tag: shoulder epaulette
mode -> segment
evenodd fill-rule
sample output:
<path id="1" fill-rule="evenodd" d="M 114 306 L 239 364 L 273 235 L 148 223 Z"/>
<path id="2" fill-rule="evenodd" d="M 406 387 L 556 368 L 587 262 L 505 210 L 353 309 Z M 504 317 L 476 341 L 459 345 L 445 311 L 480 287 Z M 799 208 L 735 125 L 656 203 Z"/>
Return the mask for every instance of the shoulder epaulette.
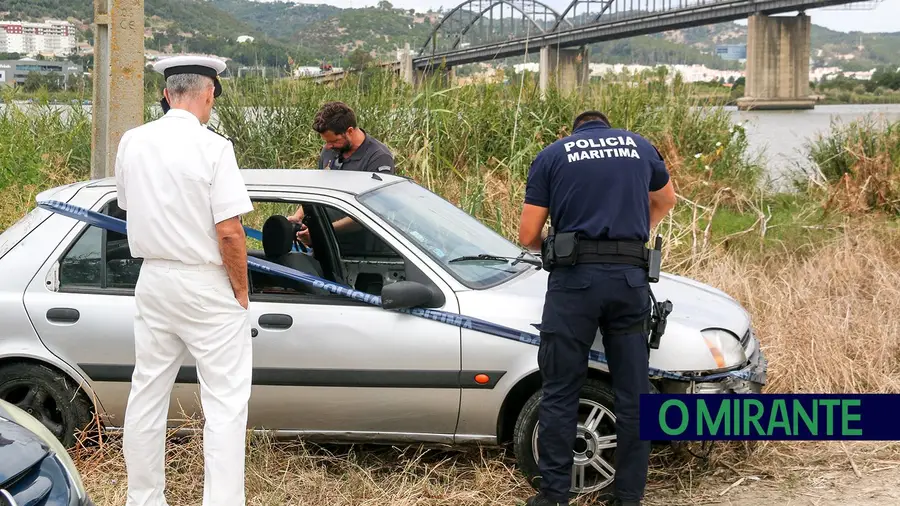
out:
<path id="1" fill-rule="evenodd" d="M 225 135 L 219 132 L 212 127 L 207 125 L 207 129 L 212 132 L 224 138 L 233 144 L 234 144 L 232 139 Z"/>

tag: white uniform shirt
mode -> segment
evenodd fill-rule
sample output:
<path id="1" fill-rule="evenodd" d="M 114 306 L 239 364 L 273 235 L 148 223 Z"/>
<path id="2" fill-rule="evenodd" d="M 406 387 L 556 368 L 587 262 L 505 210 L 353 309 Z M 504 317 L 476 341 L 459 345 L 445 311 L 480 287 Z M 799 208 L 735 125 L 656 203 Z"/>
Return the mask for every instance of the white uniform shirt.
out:
<path id="1" fill-rule="evenodd" d="M 127 212 L 127 233 L 132 256 L 136 258 L 171 260 L 189 264 L 222 264 L 215 225 L 221 221 L 253 211 L 253 207 L 238 168 L 232 144 L 226 139 L 202 126 L 197 117 L 185 110 L 172 108 L 162 118 L 127 131 L 120 140 L 115 168 L 119 207 Z"/>

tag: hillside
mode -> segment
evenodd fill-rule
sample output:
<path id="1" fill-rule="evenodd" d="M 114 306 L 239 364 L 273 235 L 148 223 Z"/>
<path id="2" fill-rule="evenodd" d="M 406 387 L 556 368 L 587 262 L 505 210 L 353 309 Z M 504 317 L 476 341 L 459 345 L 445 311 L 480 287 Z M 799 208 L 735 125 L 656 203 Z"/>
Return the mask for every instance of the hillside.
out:
<path id="1" fill-rule="evenodd" d="M 254 31 L 249 25 L 216 8 L 209 2 L 202 0 L 145 0 L 145 28 L 166 28 L 171 27 L 183 32 L 217 35 Z M 93 18 L 93 0 L 0 0 L 0 12 L 9 12 L 5 17 L 12 19 L 23 19 L 39 21 L 48 18 L 76 20 L 88 26 Z"/>
<path id="2" fill-rule="evenodd" d="M 837 66 L 849 71 L 863 71 L 882 66 L 900 66 L 900 32 L 884 33 L 839 32 L 813 24 L 811 32 L 811 57 L 815 66 L 824 67 Z M 669 32 L 664 35 L 666 39 L 673 42 L 690 46 L 706 52 L 711 52 L 716 44 L 724 44 L 747 43 L 747 27 L 736 23 L 722 23 Z"/>
<path id="3" fill-rule="evenodd" d="M 431 22 L 439 19 L 437 14 L 417 14 L 412 10 L 396 9 L 386 2 L 382 6 L 353 9 L 342 9 L 325 5 L 295 4 L 284 2 L 261 3 L 244 0 L 211 0 L 212 5 L 293 46 L 302 48 L 324 59 L 332 59 L 348 54 L 358 47 L 379 57 L 393 58 L 397 49 L 409 43 L 416 51 L 427 38 L 432 28 Z"/>
<path id="4" fill-rule="evenodd" d="M 145 28 L 153 35 L 144 40 L 147 50 L 208 53 L 230 58 L 243 65 L 260 64 L 283 67 L 291 56 L 297 62 L 311 62 L 315 60 L 300 48 L 293 48 L 227 13 L 206 0 L 145 0 Z M 3 18 L 39 21 L 50 18 L 57 19 L 68 19 L 81 29 L 79 40 L 92 41 L 91 21 L 93 17 L 93 0 L 0 0 L 0 14 Z M 240 35 L 250 35 L 257 39 L 251 44 L 238 44 L 235 39 Z"/>
<path id="5" fill-rule="evenodd" d="M 326 5 L 296 4 L 289 1 L 257 2 L 249 0 L 145 0 L 146 26 L 149 31 L 146 48 L 163 52 L 204 52 L 232 58 L 240 64 L 284 67 L 290 60 L 296 65 L 313 65 L 323 61 L 347 65 L 349 56 L 354 50 L 383 58 L 394 58 L 396 50 L 408 43 L 416 52 L 427 39 L 440 14 L 433 12 L 424 13 L 394 8 L 385 0 L 375 7 L 344 9 Z M 592 61 L 605 63 L 668 64 L 700 64 L 719 69 L 740 69 L 741 63 L 723 60 L 714 54 L 716 43 L 746 43 L 747 27 L 734 23 L 722 23 L 591 45 Z M 900 66 L 900 33 L 868 34 L 838 32 L 814 25 L 812 32 L 812 56 L 815 66 L 837 66 L 849 70 L 867 70 L 883 66 Z M 41 20 L 46 18 L 69 19 L 79 24 L 82 39 L 91 40 L 90 23 L 93 14 L 92 0 L 0 0 L 0 14 L 3 18 Z M 255 40 L 250 44 L 237 44 L 236 37 L 250 34 Z"/>

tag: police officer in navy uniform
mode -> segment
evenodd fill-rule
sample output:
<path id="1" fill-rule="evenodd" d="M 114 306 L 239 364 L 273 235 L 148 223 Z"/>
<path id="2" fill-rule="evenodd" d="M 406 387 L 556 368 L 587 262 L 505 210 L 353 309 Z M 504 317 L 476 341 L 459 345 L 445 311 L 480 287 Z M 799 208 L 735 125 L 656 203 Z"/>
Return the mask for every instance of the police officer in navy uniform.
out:
<path id="1" fill-rule="evenodd" d="M 550 273 L 540 329 L 539 366 L 542 376 L 542 392 L 538 428 L 539 493 L 526 501 L 528 506 L 568 506 L 580 391 L 586 379 L 589 353 L 599 327 L 615 394 L 615 406 L 617 442 L 614 504 L 640 505 L 646 483 L 651 442 L 639 440 L 639 395 L 649 392 L 649 333 L 650 299 L 647 266 L 649 233 L 675 205 L 675 193 L 664 161 L 654 146 L 640 135 L 612 127 L 604 114 L 590 110 L 576 117 L 573 134 L 555 142 L 539 153 L 529 171 L 519 233 L 520 244 L 532 250 L 541 249 L 546 263 L 555 257 L 553 266 L 544 265 Z M 544 239 L 542 231 L 549 214 L 552 233 Z"/>

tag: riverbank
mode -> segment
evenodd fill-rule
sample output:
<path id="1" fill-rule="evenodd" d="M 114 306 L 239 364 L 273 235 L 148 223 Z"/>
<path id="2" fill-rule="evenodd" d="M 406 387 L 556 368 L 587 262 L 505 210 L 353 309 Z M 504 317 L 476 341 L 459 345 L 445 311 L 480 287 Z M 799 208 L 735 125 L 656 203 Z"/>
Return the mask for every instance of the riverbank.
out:
<path id="1" fill-rule="evenodd" d="M 242 167 L 313 167 L 322 142 L 308 125 L 323 100 L 344 100 L 357 110 L 364 130 L 388 144 L 396 155 L 399 172 L 442 195 L 510 239 L 514 239 L 529 165 L 539 150 L 570 131 L 573 116 L 586 108 L 605 110 L 616 125 L 639 131 L 657 144 L 670 169 L 679 197 L 677 208 L 656 230 L 665 238 L 664 270 L 699 280 L 728 292 L 749 310 L 769 361 L 769 392 L 900 392 L 900 347 L 894 337 L 900 332 L 900 231 L 896 210 L 900 145 L 898 124 L 839 126 L 805 152 L 817 162 L 821 174 L 797 181 L 791 193 L 773 191 L 762 184 L 767 167 L 749 155 L 753 132 L 729 110 L 704 108 L 706 102 L 684 88 L 652 80 L 610 84 L 571 100 L 551 94 L 543 101 L 534 85 L 488 85 L 449 89 L 413 90 L 393 80 L 350 80 L 333 89 L 292 82 L 226 89 L 217 106 L 220 130 L 233 139 Z M 499 450 L 455 452 L 414 448 L 328 447 L 280 443 L 254 437 L 248 455 L 248 504 L 409 504 L 481 506 L 514 504 L 530 492 L 509 455 Z M 654 453 L 648 504 L 687 504 L 719 493 L 693 487 L 695 478 L 730 484 L 745 475 L 775 484 L 816 479 L 834 470 L 853 475 L 850 459 L 867 474 L 879 467 L 878 461 L 900 460 L 900 444 L 853 445 L 775 442 L 754 444 L 720 444 L 710 461 L 664 450 Z M 10 142 L 0 153 L 0 230 L 31 208 L 38 190 L 88 177 L 90 161 L 90 119 L 83 107 L 0 111 L 0 136 Z M 123 503 L 126 478 L 117 439 L 74 452 L 97 506 Z M 169 442 L 169 504 L 195 504 L 200 500 L 196 479 L 203 467 L 199 438 Z"/>

